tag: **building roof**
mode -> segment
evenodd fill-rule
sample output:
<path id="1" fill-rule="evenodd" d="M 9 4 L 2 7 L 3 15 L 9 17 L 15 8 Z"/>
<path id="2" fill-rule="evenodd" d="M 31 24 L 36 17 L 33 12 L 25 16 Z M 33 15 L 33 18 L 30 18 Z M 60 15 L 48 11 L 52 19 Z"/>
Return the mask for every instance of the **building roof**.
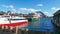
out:
<path id="1" fill-rule="evenodd" d="M 1 11 L 0 10 L 0 15 L 7 14 L 5 12 Z"/>
<path id="2" fill-rule="evenodd" d="M 53 14 L 55 15 L 60 14 L 60 10 L 58 10 L 58 11 Z"/>

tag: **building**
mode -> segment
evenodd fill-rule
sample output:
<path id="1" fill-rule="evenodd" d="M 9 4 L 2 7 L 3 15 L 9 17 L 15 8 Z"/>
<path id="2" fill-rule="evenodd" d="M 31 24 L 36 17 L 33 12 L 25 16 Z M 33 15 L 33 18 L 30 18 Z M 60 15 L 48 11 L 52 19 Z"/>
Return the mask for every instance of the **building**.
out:
<path id="1" fill-rule="evenodd" d="M 58 12 L 55 12 L 53 17 L 52 22 L 54 26 L 54 30 L 56 34 L 60 34 L 60 10 L 56 11 Z"/>
<path id="2" fill-rule="evenodd" d="M 29 18 L 38 18 L 37 14 L 36 16 L 35 13 L 24 14 L 12 13 L 10 12 L 12 11 L 8 11 L 6 12 L 0 11 L 0 15 L 8 15 L 8 14 L 12 16 L 17 16 Z"/>
<path id="3" fill-rule="evenodd" d="M 0 15 L 7 14 L 5 12 L 1 11 L 0 10 Z"/>
<path id="4" fill-rule="evenodd" d="M 56 26 L 60 27 L 60 10 L 58 10 L 58 11 L 54 13 L 53 20 L 53 24 Z"/>

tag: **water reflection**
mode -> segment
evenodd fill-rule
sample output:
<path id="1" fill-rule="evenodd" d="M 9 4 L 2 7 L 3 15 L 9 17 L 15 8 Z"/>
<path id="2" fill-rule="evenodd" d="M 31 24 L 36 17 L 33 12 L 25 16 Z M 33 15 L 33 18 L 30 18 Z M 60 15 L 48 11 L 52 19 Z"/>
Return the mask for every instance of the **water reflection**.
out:
<path id="1" fill-rule="evenodd" d="M 34 24 L 30 23 L 29 22 L 29 26 L 28 26 L 30 31 L 34 31 L 43 32 L 54 32 L 54 27 L 52 23 L 51 22 L 51 18 L 49 17 L 45 18 L 40 18 L 38 22 L 36 24 L 38 25 L 32 26 Z"/>

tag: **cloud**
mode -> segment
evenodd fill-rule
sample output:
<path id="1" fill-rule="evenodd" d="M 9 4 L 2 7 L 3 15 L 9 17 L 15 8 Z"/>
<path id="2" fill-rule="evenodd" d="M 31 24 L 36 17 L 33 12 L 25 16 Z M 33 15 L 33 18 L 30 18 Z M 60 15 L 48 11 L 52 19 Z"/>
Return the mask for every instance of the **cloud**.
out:
<path id="1" fill-rule="evenodd" d="M 37 10 L 32 8 L 19 8 L 19 11 L 27 11 L 32 12 L 41 11 L 41 9 Z"/>
<path id="2" fill-rule="evenodd" d="M 14 12 L 16 12 L 16 9 L 14 8 L 11 10 Z"/>
<path id="3" fill-rule="evenodd" d="M 2 4 L 3 7 L 8 8 L 9 8 L 9 6 L 3 5 Z"/>
<path id="4" fill-rule="evenodd" d="M 8 8 L 14 8 L 14 6 L 12 5 L 2 5 L 3 7 Z"/>
<path id="5" fill-rule="evenodd" d="M 28 11 L 33 12 L 38 11 L 38 10 L 30 8 L 29 7 Z"/>
<path id="6" fill-rule="evenodd" d="M 41 11 L 41 9 L 37 9 L 29 8 L 20 8 L 17 10 L 15 9 L 13 5 L 1 5 L 4 7 L 11 10 L 13 14 L 15 11 L 16 13 L 16 11 L 20 13 L 21 12 L 25 11 L 26 12 L 27 11 L 35 13 L 37 11 Z"/>
<path id="7" fill-rule="evenodd" d="M 19 8 L 19 11 L 26 11 L 28 9 L 26 8 Z"/>
<path id="8" fill-rule="evenodd" d="M 43 6 L 43 4 L 37 4 L 37 6 Z"/>
<path id="9" fill-rule="evenodd" d="M 51 9 L 55 11 L 60 10 L 60 8 L 52 7 Z"/>
<path id="10" fill-rule="evenodd" d="M 16 10 L 13 5 L 1 5 L 4 7 L 13 11 L 11 12 L 14 13 L 16 12 Z"/>
<path id="11" fill-rule="evenodd" d="M 48 12 L 44 12 L 45 15 L 50 16 L 54 16 Z"/>
<path id="12" fill-rule="evenodd" d="M 14 8 L 14 6 L 12 5 L 8 6 L 11 8 Z"/>

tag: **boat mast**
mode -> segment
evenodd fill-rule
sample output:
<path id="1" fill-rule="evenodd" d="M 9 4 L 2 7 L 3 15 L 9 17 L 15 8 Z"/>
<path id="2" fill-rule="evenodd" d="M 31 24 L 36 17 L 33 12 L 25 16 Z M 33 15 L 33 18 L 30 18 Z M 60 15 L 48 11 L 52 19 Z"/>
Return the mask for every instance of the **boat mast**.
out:
<path id="1" fill-rule="evenodd" d="M 10 19 L 12 18 L 11 13 L 9 10 L 7 13 L 9 17 L 9 22 L 11 25 L 11 20 Z"/>

